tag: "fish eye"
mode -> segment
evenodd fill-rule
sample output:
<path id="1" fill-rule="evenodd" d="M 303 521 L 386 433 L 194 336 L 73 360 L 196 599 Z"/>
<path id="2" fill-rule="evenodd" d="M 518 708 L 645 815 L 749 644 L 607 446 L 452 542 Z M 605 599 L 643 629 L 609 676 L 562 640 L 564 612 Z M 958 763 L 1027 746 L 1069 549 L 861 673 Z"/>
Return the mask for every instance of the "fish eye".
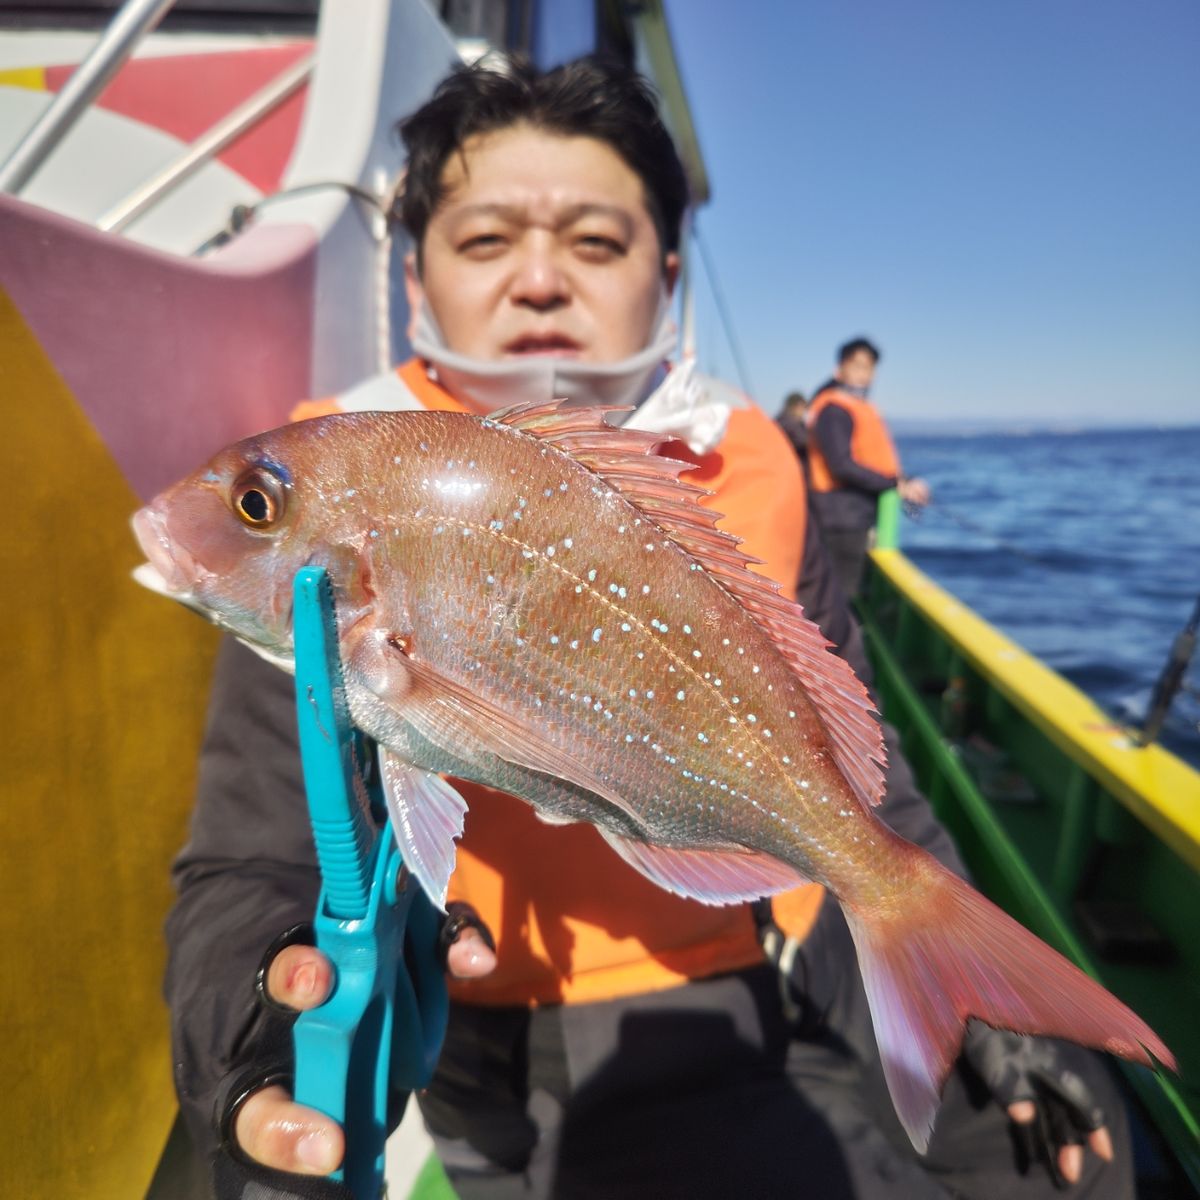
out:
<path id="1" fill-rule="evenodd" d="M 230 496 L 230 504 L 236 516 L 249 528 L 259 530 L 268 530 L 278 523 L 285 511 L 286 489 L 282 481 L 270 471 L 257 465 L 240 476 L 234 484 Z"/>

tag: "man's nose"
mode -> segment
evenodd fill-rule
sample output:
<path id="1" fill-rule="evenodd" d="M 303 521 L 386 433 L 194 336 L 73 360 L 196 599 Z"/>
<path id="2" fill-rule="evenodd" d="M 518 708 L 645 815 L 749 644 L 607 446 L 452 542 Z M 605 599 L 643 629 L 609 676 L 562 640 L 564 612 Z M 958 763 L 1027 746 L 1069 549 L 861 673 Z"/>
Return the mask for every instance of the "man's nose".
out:
<path id="1" fill-rule="evenodd" d="M 510 297 L 513 303 L 544 311 L 560 307 L 568 301 L 570 294 L 570 281 L 559 260 L 554 246 L 538 240 L 523 248 L 512 282 Z"/>

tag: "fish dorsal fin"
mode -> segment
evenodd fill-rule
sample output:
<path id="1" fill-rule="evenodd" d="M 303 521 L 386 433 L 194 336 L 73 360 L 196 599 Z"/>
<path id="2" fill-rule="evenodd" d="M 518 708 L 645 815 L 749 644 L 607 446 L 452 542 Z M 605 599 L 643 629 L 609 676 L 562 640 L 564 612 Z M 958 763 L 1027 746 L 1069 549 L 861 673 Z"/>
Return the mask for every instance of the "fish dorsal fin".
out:
<path id="1" fill-rule="evenodd" d="M 679 479 L 695 465 L 654 454 L 662 435 L 609 425 L 606 415 L 629 410 L 609 407 L 572 407 L 558 400 L 517 405 L 495 412 L 485 419 L 547 441 L 599 476 L 663 530 L 669 538 L 698 562 L 762 627 L 798 677 L 829 736 L 830 749 L 840 771 L 864 805 L 878 804 L 883 795 L 886 754 L 872 700 L 847 663 L 829 651 L 830 643 L 799 606 L 780 595 L 778 584 L 748 569 L 758 561 L 741 552 L 739 538 L 716 527 L 723 515 L 699 504 L 699 498 L 713 494 Z"/>

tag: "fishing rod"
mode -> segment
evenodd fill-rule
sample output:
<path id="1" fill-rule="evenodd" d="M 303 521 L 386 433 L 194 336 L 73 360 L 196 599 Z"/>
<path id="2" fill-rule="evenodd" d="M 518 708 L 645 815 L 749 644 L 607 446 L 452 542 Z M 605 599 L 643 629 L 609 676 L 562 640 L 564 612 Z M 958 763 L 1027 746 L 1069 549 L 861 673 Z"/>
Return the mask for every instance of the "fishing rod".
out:
<path id="1" fill-rule="evenodd" d="M 1144 723 L 1135 740 L 1139 746 L 1147 746 L 1157 738 L 1173 700 L 1180 689 L 1184 690 L 1183 679 L 1195 651 L 1197 642 L 1197 632 L 1200 627 L 1200 595 L 1198 595 L 1192 614 L 1182 631 L 1176 636 L 1166 662 L 1155 685 Z"/>
<path id="2" fill-rule="evenodd" d="M 942 502 L 930 499 L 925 508 L 934 509 L 940 514 L 969 532 L 988 538 L 997 548 L 1031 563 L 1041 566 L 1055 566 L 1054 561 L 1044 556 L 1028 551 L 1000 537 L 984 526 L 948 508 Z M 905 508 L 907 515 L 913 518 L 919 518 L 923 507 L 906 504 Z"/>

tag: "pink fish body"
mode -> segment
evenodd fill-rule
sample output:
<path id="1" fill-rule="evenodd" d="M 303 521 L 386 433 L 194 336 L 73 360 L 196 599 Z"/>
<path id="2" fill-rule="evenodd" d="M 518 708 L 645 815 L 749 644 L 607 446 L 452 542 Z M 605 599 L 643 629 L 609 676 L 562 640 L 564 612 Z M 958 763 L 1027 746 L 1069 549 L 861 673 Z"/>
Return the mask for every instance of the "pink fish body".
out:
<path id="1" fill-rule="evenodd" d="M 137 514 L 134 526 L 152 567 L 152 585 L 193 605 L 284 666 L 291 657 L 290 590 L 296 569 L 314 563 L 327 567 L 334 585 L 344 672 L 353 719 L 379 743 L 392 822 L 407 863 L 436 901 L 443 901 L 466 805 L 443 775 L 469 779 L 522 796 L 547 822 L 591 821 L 623 858 L 661 886 L 708 903 L 733 903 L 817 880 L 838 897 L 854 935 L 886 1072 L 899 1115 L 918 1149 L 927 1143 L 939 1095 L 970 1015 L 1014 1031 L 1061 1036 L 1146 1063 L 1174 1060 L 1151 1029 L 1105 990 L 872 815 L 883 788 L 881 739 L 865 690 L 812 624 L 756 574 L 678 474 L 688 466 L 653 456 L 654 436 L 610 428 L 597 411 L 543 405 L 515 409 L 489 419 L 435 412 L 346 414 L 296 424 L 232 446 Z"/>

